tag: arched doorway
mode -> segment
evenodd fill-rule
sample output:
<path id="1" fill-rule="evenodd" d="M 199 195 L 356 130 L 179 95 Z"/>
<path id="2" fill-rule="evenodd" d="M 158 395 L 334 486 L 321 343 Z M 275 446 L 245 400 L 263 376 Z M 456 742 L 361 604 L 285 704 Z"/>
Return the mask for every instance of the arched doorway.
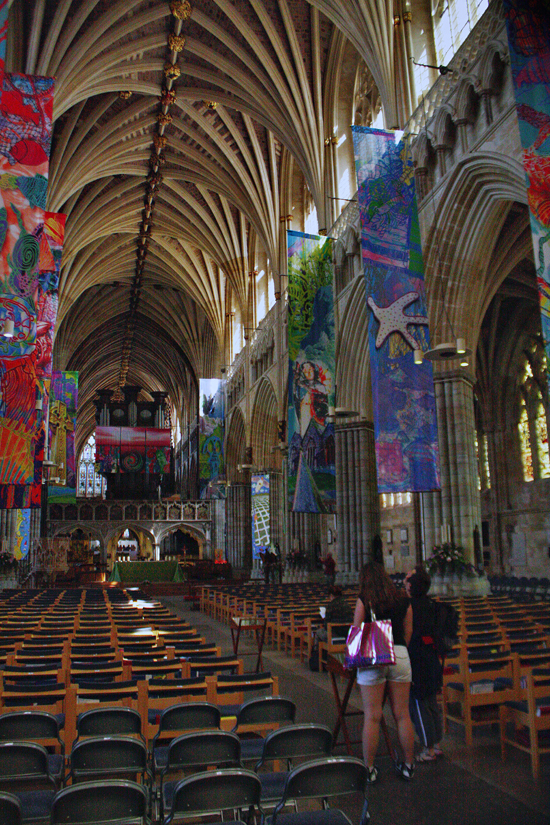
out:
<path id="1" fill-rule="evenodd" d="M 67 569 L 65 573 L 58 572 L 56 578 L 56 586 L 71 585 L 81 586 L 96 581 L 105 579 L 105 567 L 102 562 L 101 541 L 90 532 L 80 526 L 76 526 L 71 529 L 58 533 L 55 538 L 69 538 L 67 553 Z"/>
<path id="2" fill-rule="evenodd" d="M 153 535 L 148 531 L 134 524 L 130 525 L 126 524 L 118 527 L 106 537 L 107 559 L 107 568 L 110 573 L 116 562 L 142 561 L 153 561 L 155 541 Z"/>
<path id="3" fill-rule="evenodd" d="M 197 560 L 202 557 L 202 549 L 197 538 L 180 527 L 179 527 L 163 538 L 160 544 L 160 559 L 176 558 L 180 561 L 191 560 Z"/>
<path id="4" fill-rule="evenodd" d="M 132 529 L 126 528 L 122 533 L 118 540 L 116 551 L 116 561 L 137 561 L 141 556 L 139 537 Z"/>

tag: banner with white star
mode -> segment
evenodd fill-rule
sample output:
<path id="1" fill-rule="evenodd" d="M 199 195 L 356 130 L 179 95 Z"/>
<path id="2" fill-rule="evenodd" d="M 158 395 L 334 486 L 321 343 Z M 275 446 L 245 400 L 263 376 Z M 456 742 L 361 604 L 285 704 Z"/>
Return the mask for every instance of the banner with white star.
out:
<path id="1" fill-rule="evenodd" d="M 414 363 L 414 349 L 427 350 L 430 346 L 424 282 L 424 274 L 412 159 L 404 140 L 396 144 L 394 134 L 380 130 L 354 126 L 353 133 L 362 233 L 362 249 L 369 314 L 369 350 L 373 397 L 378 489 L 381 493 L 432 491 L 440 488 L 439 461 L 435 399 L 432 365 L 428 360 L 419 365 Z"/>

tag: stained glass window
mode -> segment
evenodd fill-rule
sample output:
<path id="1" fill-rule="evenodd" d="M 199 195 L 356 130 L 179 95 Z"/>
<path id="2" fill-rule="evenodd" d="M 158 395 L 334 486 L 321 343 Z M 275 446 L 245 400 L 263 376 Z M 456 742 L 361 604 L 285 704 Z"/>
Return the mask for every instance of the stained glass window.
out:
<path id="1" fill-rule="evenodd" d="M 95 434 L 92 434 L 83 449 L 80 458 L 78 466 L 78 497 L 94 498 L 99 497 L 105 498 L 106 488 L 106 479 L 95 471 Z"/>
<path id="2" fill-rule="evenodd" d="M 523 476 L 525 481 L 534 481 L 533 464 L 533 460 L 531 448 L 528 416 L 525 401 L 523 401 L 521 409 L 520 418 L 518 426 L 520 445 L 521 457 L 523 469 Z"/>
<path id="3" fill-rule="evenodd" d="M 532 481 L 539 478 L 550 478 L 550 464 L 547 417 L 543 399 L 547 396 L 546 361 L 542 339 L 537 338 L 529 348 L 525 350 L 525 363 L 520 376 L 520 413 L 518 427 L 524 481 Z"/>
<path id="4" fill-rule="evenodd" d="M 488 438 L 485 433 L 482 438 L 481 447 L 481 465 L 483 470 L 484 476 L 484 485 L 485 489 L 491 489 L 491 480 L 489 460 L 488 442 Z"/>
<path id="5" fill-rule="evenodd" d="M 479 436 L 477 430 L 474 437 L 477 465 L 477 477 L 478 475 L 477 485 L 479 491 L 490 489 L 491 485 L 490 471 L 488 449 L 488 439 L 486 433 Z"/>
<path id="6" fill-rule="evenodd" d="M 535 424 L 537 447 L 537 451 L 539 466 L 539 475 L 542 479 L 550 477 L 550 459 L 548 445 L 548 431 L 546 413 L 541 400 L 538 406 L 537 416 Z"/>

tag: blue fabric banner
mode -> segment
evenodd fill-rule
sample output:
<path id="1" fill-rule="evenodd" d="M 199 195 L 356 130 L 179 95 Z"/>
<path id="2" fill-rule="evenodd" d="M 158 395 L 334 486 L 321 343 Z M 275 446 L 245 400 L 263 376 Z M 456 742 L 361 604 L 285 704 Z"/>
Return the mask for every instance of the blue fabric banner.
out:
<path id="1" fill-rule="evenodd" d="M 415 365 L 413 349 L 429 349 L 429 336 L 424 281 L 424 274 L 412 159 L 404 140 L 396 145 L 394 133 L 361 127 L 352 127 L 354 143 L 362 233 L 362 249 L 369 314 L 369 348 L 374 410 L 375 443 L 379 492 L 408 492 L 437 490 L 440 484 L 436 413 L 432 366 L 428 361 Z"/>

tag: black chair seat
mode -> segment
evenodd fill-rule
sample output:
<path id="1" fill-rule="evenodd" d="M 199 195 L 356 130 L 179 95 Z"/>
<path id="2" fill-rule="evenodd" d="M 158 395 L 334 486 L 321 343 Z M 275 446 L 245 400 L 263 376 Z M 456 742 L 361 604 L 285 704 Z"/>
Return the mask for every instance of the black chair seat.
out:
<path id="1" fill-rule="evenodd" d="M 479 682 L 472 682 L 470 686 L 480 685 L 480 686 L 486 682 L 488 687 L 492 687 L 492 689 L 484 690 L 479 690 L 480 693 L 484 693 L 497 692 L 503 690 L 508 686 L 511 686 L 511 681 L 504 678 L 500 678 L 491 682 L 491 680 L 479 680 Z M 464 684 L 460 682 L 449 682 L 448 687 L 461 692 L 464 692 Z"/>
<path id="2" fill-rule="evenodd" d="M 162 799 L 164 811 L 169 811 L 172 807 L 174 795 L 174 789 L 177 783 L 177 780 L 173 781 L 164 782 L 162 787 L 163 797 Z"/>
<path id="3" fill-rule="evenodd" d="M 263 773 L 258 774 L 261 782 L 261 799 L 262 805 L 267 802 L 277 802 L 281 799 L 285 786 L 288 775 L 286 771 Z"/>
<path id="4" fill-rule="evenodd" d="M 264 743 L 264 739 L 260 737 L 245 739 L 241 739 L 241 762 L 250 761 L 258 761 L 262 755 Z"/>
<path id="5" fill-rule="evenodd" d="M 505 706 L 519 711 L 524 713 L 528 713 L 528 705 L 527 701 L 515 700 L 504 702 Z M 546 714 L 550 712 L 550 697 L 541 697 L 536 700 L 536 707 Z"/>
<path id="6" fill-rule="evenodd" d="M 48 768 L 50 773 L 54 778 L 59 779 L 63 778 L 64 770 L 64 756 L 57 754 L 48 754 Z"/>
<path id="7" fill-rule="evenodd" d="M 23 822 L 34 822 L 42 820 L 49 822 L 50 818 L 52 804 L 55 794 L 55 790 L 39 790 L 37 791 L 23 791 L 14 793 L 21 802 L 23 817 Z"/>
<path id="8" fill-rule="evenodd" d="M 155 771 L 163 768 L 167 766 L 168 760 L 168 756 L 169 746 L 156 746 L 153 755 L 153 762 Z"/>
<path id="9" fill-rule="evenodd" d="M 221 713 L 222 717 L 231 717 L 235 716 L 236 717 L 239 711 L 242 706 L 241 704 L 228 704 L 226 705 L 220 705 L 218 706 Z"/>
<path id="10" fill-rule="evenodd" d="M 350 819 L 339 809 L 331 809 L 316 811 L 307 811 L 289 814 L 279 814 L 277 817 L 277 825 L 352 825 Z M 269 816 L 264 821 L 266 825 L 271 825 L 273 817 Z"/>

